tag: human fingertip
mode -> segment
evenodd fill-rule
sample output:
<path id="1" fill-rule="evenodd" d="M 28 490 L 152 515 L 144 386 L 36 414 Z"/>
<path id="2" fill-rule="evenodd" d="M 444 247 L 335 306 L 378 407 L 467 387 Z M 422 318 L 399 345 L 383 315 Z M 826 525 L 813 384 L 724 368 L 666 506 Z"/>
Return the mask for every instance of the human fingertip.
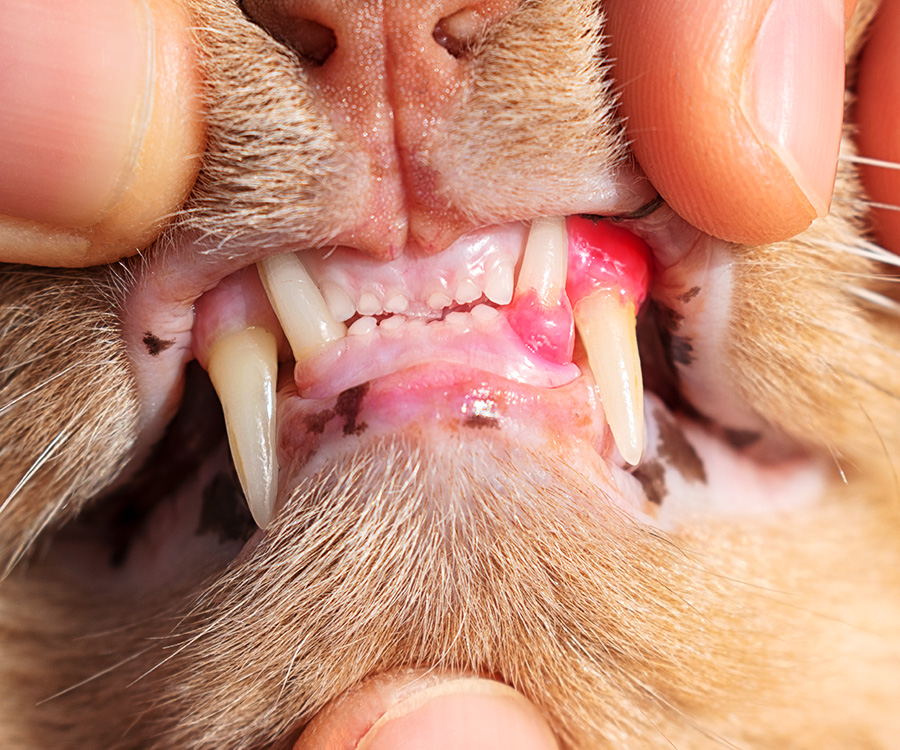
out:
<path id="1" fill-rule="evenodd" d="M 150 243 L 186 200 L 198 174 L 205 143 L 205 123 L 201 100 L 201 82 L 189 17 L 182 4 L 176 0 L 143 0 L 153 21 L 153 47 L 150 54 L 152 61 L 149 77 L 152 107 L 147 107 L 143 117 L 141 138 L 136 141 L 130 169 L 125 175 L 118 199 L 105 218 L 91 229 L 92 252 L 104 262 L 131 255 Z"/>
<path id="2" fill-rule="evenodd" d="M 558 745 L 549 727 L 534 705 L 513 689 L 501 683 L 473 678 L 454 680 L 439 684 L 412 696 L 394 706 L 374 724 L 357 746 L 357 750 L 394 750 L 401 748 L 416 750 L 558 750 Z"/>
<path id="3" fill-rule="evenodd" d="M 865 160 L 860 168 L 867 195 L 877 204 L 872 212 L 874 233 L 880 244 L 896 253 L 900 254 L 900 160 L 900 69 L 900 2 L 883 2 L 879 9 L 868 40 L 860 57 L 855 118 L 858 129 L 857 141 L 860 153 Z"/>
<path id="4" fill-rule="evenodd" d="M 458 750 L 557 750 L 559 746 L 549 725 L 533 703 L 511 687 L 492 680 L 470 677 L 427 677 L 391 683 L 377 682 L 365 686 L 348 700 L 338 700 L 335 710 L 327 710 L 315 720 L 294 746 L 294 750 Z"/>
<path id="5" fill-rule="evenodd" d="M 774 242 L 799 233 L 828 209 L 840 142 L 843 100 L 843 5 L 840 0 L 748 0 L 742 3 L 708 0 L 606 0 L 607 24 L 614 74 L 620 85 L 620 109 L 638 164 L 669 205 L 688 222 L 704 232 L 730 242 L 750 245 Z"/>
<path id="6" fill-rule="evenodd" d="M 35 222 L 7 216 L 0 216 L 0 262 L 51 266 L 55 267 L 66 266 L 72 267 L 90 265 L 91 248 L 89 240 L 79 232 L 45 225 Z"/>
<path id="7" fill-rule="evenodd" d="M 762 19 L 744 71 L 740 105 L 748 123 L 763 145 L 771 150 L 788 171 L 809 203 L 815 218 L 828 214 L 834 185 L 843 117 L 844 64 L 844 5 L 830 0 L 801 4 L 793 0 L 773 0 Z"/>
<path id="8" fill-rule="evenodd" d="M 60 266 L 82 266 L 109 262 L 134 253 L 148 244 L 187 196 L 196 174 L 203 143 L 203 128 L 199 102 L 199 73 L 195 62 L 189 22 L 185 10 L 173 0 L 94 0 L 90 3 L 58 3 L 51 0 L 13 0 L 5 6 L 0 40 L 0 136 L 0 261 Z"/>

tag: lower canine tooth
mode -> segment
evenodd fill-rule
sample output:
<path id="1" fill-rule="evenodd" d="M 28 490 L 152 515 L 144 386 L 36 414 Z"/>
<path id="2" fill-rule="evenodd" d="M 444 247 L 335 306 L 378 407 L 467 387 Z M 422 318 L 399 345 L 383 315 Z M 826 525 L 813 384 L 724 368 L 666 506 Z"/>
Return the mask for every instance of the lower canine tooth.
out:
<path id="1" fill-rule="evenodd" d="M 266 528 L 271 520 L 276 498 L 278 471 L 275 449 L 275 384 L 277 372 L 277 344 L 274 335 L 262 328 L 252 327 L 227 335 L 215 343 L 209 353 L 208 373 L 222 404 L 233 461 L 252 515 L 260 528 Z"/>
<path id="2" fill-rule="evenodd" d="M 263 259 L 257 265 L 261 280 L 293 351 L 295 360 L 299 362 L 313 354 L 326 343 L 346 336 L 346 326 L 336 320 L 329 310 L 319 289 L 298 257 L 293 252 L 280 255 Z"/>
<path id="3" fill-rule="evenodd" d="M 579 301 L 574 308 L 575 323 L 586 351 L 591 369 L 599 390 L 607 420 L 620 453 L 629 464 L 636 465 L 640 460 L 643 449 L 643 399 L 642 374 L 636 338 L 636 315 L 633 301 L 622 302 L 617 291 L 601 290 Z"/>
<path id="4" fill-rule="evenodd" d="M 471 312 L 472 316 L 476 319 L 482 321 L 490 321 L 498 318 L 500 314 L 498 309 L 482 304 L 474 307 Z"/>

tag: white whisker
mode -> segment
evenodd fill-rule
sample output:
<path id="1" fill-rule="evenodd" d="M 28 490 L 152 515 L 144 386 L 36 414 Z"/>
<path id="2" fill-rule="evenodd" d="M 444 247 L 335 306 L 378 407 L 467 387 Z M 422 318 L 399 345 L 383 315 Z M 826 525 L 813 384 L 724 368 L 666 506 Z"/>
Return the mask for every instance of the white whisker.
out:
<path id="1" fill-rule="evenodd" d="M 0 506 L 0 514 L 2 514 L 5 510 L 31 479 L 52 456 L 59 445 L 69 438 L 69 433 L 63 430 L 54 437 L 28 469 L 4 501 Z"/>
<path id="2" fill-rule="evenodd" d="M 873 208 L 876 208 L 885 210 L 900 211 L 900 205 L 890 204 L 872 201 L 863 201 L 863 204 Z"/>
<path id="3" fill-rule="evenodd" d="M 900 303 L 886 296 L 867 288 L 848 284 L 843 287 L 847 292 L 875 306 L 880 310 L 900 317 Z"/>
<path id="4" fill-rule="evenodd" d="M 11 400 L 0 406 L 0 416 L 23 400 L 44 388 L 54 381 L 64 376 L 77 367 L 75 365 L 70 365 L 63 370 L 54 374 Z"/>
<path id="5" fill-rule="evenodd" d="M 68 687 L 63 689 L 52 695 L 38 702 L 36 705 L 42 705 L 80 688 L 116 670 L 148 652 L 152 646 L 148 646 L 142 650 L 136 652 L 116 663 Z"/>
<path id="6" fill-rule="evenodd" d="M 900 267 L 900 257 L 872 242 L 866 241 L 862 241 L 852 244 L 823 240 L 817 243 L 821 246 L 848 253 L 867 259 L 893 266 Z"/>
<path id="7" fill-rule="evenodd" d="M 861 164 L 888 169 L 900 170 L 900 162 L 882 160 L 858 155 L 850 155 L 841 153 L 839 160 L 857 164 Z"/>
<path id="8" fill-rule="evenodd" d="M 833 202 L 849 205 L 858 205 L 885 210 L 896 211 L 900 211 L 900 205 L 884 203 L 875 201 L 858 199 L 859 198 L 848 198 L 842 199 L 835 197 Z"/>

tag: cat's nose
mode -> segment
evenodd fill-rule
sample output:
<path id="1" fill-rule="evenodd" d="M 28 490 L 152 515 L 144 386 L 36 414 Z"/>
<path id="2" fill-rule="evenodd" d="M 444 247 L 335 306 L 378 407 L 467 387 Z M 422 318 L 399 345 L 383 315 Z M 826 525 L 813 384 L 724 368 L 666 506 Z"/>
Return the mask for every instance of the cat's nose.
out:
<path id="1" fill-rule="evenodd" d="M 410 246 L 427 255 L 441 250 L 474 226 L 441 193 L 432 146 L 436 137 L 445 137 L 473 72 L 467 56 L 521 1 L 513 0 L 243 0 L 245 13 L 273 36 L 297 52 L 314 95 L 337 132 L 357 158 L 360 185 L 354 197 L 359 205 L 357 224 L 337 239 L 380 258 L 395 257 Z"/>

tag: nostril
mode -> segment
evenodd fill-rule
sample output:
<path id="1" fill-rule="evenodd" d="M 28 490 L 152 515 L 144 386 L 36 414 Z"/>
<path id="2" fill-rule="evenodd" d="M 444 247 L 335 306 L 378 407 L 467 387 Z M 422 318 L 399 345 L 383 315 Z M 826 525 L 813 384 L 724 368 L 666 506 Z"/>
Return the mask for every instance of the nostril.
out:
<path id="1" fill-rule="evenodd" d="M 514 11 L 523 4 L 521 0 L 449 0 L 443 0 L 442 5 L 449 10 L 455 5 L 456 10 L 441 18 L 435 26 L 432 35 L 435 41 L 452 56 L 458 58 L 463 57 L 472 52 L 490 32 L 494 30 Z"/>
<path id="2" fill-rule="evenodd" d="M 286 34 L 282 40 L 286 42 L 302 56 L 317 65 L 322 65 L 337 47 L 337 41 L 333 30 L 313 20 L 301 20 L 291 25 L 290 35 Z"/>
<path id="3" fill-rule="evenodd" d="M 271 2 L 271 0 L 243 0 L 240 4 L 245 15 L 254 23 L 264 29 L 274 38 L 290 47 L 304 59 L 317 66 L 323 65 L 337 47 L 337 38 L 333 29 L 311 18 L 304 17 L 298 12 L 291 13 L 286 11 L 283 3 Z"/>
<path id="4" fill-rule="evenodd" d="M 443 18 L 436 25 L 432 35 L 435 41 L 452 56 L 458 58 L 463 56 L 472 49 L 475 43 L 482 35 L 487 25 L 487 20 L 473 8 L 465 8 Z"/>

